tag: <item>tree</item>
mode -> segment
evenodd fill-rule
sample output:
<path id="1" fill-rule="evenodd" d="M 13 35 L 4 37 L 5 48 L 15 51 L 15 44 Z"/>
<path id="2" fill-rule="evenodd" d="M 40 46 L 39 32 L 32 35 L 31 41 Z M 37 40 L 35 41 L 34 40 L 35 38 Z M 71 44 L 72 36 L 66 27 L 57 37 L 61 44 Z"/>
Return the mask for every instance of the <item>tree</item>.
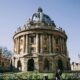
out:
<path id="1" fill-rule="evenodd" d="M 6 47 L 0 47 L 0 72 L 9 71 L 11 66 L 11 62 L 12 52 L 7 49 Z M 4 64 L 5 64 L 5 65 L 4 66 Z"/>
<path id="2" fill-rule="evenodd" d="M 0 47 L 1 52 L 1 56 L 2 56 L 6 58 L 11 59 L 12 55 L 12 52 L 5 47 Z"/>

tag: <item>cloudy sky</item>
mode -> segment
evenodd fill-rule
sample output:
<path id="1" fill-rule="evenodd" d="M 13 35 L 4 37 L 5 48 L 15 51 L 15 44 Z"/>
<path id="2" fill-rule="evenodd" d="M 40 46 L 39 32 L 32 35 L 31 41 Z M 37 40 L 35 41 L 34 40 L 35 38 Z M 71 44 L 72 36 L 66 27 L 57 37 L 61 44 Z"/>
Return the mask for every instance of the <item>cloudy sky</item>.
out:
<path id="1" fill-rule="evenodd" d="M 76 61 L 77 63 L 79 59 L 78 58 L 78 53 L 80 53 L 80 0 L 0 0 L 0 46 L 2 46 L 6 47 L 10 50 L 13 50 L 13 38 L 12 40 L 15 31 L 19 26 L 23 26 L 26 21 L 27 21 L 29 17 L 31 17 L 34 12 L 36 12 L 37 8 L 39 7 L 43 8 L 43 12 L 47 14 L 48 14 L 58 27 L 62 27 L 66 32 L 66 33 L 68 36 L 67 44 L 69 55 L 71 59 L 71 61 Z"/>

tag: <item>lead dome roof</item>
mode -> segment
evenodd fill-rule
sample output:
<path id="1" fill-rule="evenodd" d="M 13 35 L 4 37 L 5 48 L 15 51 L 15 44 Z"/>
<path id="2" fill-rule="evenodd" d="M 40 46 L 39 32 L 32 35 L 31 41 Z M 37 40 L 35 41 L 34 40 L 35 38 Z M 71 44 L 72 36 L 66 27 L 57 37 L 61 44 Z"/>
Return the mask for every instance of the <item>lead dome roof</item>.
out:
<path id="1" fill-rule="evenodd" d="M 63 32 L 65 32 L 65 31 L 61 29 L 63 28 L 58 27 L 60 28 L 57 28 L 53 20 L 51 20 L 51 19 L 47 14 L 43 13 L 42 7 L 41 9 L 40 6 L 34 14 L 33 12 L 33 16 L 32 14 L 31 18 L 29 18 L 27 22 L 21 27 L 18 27 L 17 31 L 14 32 L 16 33 L 26 30 L 39 29 L 43 29 L 56 30 Z"/>
<path id="2" fill-rule="evenodd" d="M 55 28 L 56 26 L 53 20 L 51 20 L 51 18 L 46 14 L 44 14 L 42 8 L 39 7 L 37 10 L 37 12 L 36 12 L 32 15 L 31 19 L 28 20 L 29 24 L 30 22 L 35 23 L 44 23 L 48 25 L 53 25 Z"/>

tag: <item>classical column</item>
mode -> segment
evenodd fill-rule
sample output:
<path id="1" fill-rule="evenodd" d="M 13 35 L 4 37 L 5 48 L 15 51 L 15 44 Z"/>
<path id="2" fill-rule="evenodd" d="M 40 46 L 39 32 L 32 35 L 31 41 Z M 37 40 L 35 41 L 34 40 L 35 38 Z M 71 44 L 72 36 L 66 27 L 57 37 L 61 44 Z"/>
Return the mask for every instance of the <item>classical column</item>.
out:
<path id="1" fill-rule="evenodd" d="M 20 46 L 19 41 L 20 43 L 19 36 L 16 40 L 16 53 L 19 54 L 19 48 Z"/>
<path id="2" fill-rule="evenodd" d="M 62 39 L 62 49 L 64 55 L 64 39 Z"/>
<path id="3" fill-rule="evenodd" d="M 49 53 L 51 53 L 51 35 L 49 35 Z"/>
<path id="4" fill-rule="evenodd" d="M 28 37 L 28 33 L 26 36 L 26 53 L 28 53 L 28 42 L 29 44 Z"/>
<path id="5" fill-rule="evenodd" d="M 54 51 L 55 45 L 55 40 L 53 34 L 52 36 L 52 41 L 53 53 L 56 51 Z"/>
<path id="6" fill-rule="evenodd" d="M 40 54 L 41 44 L 40 40 L 41 34 L 38 34 L 38 36 L 39 40 L 38 40 L 39 52 Z"/>
<path id="7" fill-rule="evenodd" d="M 15 49 L 16 54 L 17 52 L 17 39 L 15 37 L 14 41 L 15 39 L 15 45 L 14 43 Z"/>
<path id="8" fill-rule="evenodd" d="M 63 51 L 63 46 L 62 37 L 60 40 L 61 50 L 61 54 Z"/>
<path id="9" fill-rule="evenodd" d="M 36 53 L 39 53 L 39 36 L 40 35 L 36 34 Z"/>
<path id="10" fill-rule="evenodd" d="M 60 54 L 60 37 L 58 37 L 58 48 Z"/>
<path id="11" fill-rule="evenodd" d="M 13 50 L 15 53 L 16 49 L 15 51 L 16 47 L 16 39 L 13 39 L 14 42 L 13 47 L 14 45 Z"/>
<path id="12" fill-rule="evenodd" d="M 18 55 L 18 37 L 16 40 L 16 52 Z"/>
<path id="13" fill-rule="evenodd" d="M 23 51 L 25 54 L 26 50 L 26 35 L 22 36 L 24 37 L 23 46 Z"/>
<path id="14" fill-rule="evenodd" d="M 60 52 L 62 52 L 62 42 L 60 37 Z"/>
<path id="15" fill-rule="evenodd" d="M 20 37 L 18 37 L 18 55 L 20 52 Z"/>
<path id="16" fill-rule="evenodd" d="M 51 40 L 51 44 L 50 42 L 51 46 L 51 53 L 53 53 L 53 35 L 51 33 L 51 39 L 50 37 Z"/>
<path id="17" fill-rule="evenodd" d="M 68 55 L 67 46 L 66 40 L 65 42 L 66 51 L 66 55 Z"/>
<path id="18" fill-rule="evenodd" d="M 43 35 L 41 33 L 40 38 L 40 46 L 41 44 L 40 49 L 40 53 L 44 52 L 43 51 Z"/>
<path id="19" fill-rule="evenodd" d="M 63 41 L 63 52 L 65 55 L 65 47 L 64 38 Z"/>
<path id="20" fill-rule="evenodd" d="M 16 55 L 17 53 L 17 38 L 15 38 L 16 43 L 15 45 L 16 51 Z"/>
<path id="21" fill-rule="evenodd" d="M 66 39 L 64 43 L 65 47 L 65 55 L 67 55 L 67 50 Z"/>

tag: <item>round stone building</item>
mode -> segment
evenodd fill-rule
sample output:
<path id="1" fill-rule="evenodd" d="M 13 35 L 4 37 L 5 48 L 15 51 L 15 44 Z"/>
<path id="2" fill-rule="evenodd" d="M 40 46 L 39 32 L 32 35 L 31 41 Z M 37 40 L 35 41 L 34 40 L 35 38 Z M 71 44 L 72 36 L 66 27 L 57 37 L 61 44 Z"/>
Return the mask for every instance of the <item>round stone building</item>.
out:
<path id="1" fill-rule="evenodd" d="M 16 69 L 22 71 L 31 71 L 48 72 L 53 72 L 57 69 L 66 70 L 70 70 L 70 59 L 68 55 L 67 48 L 67 43 L 66 45 L 67 40 L 67 36 L 64 30 L 63 31 L 61 27 L 57 28 L 53 20 L 51 20 L 51 19 L 48 15 L 44 14 L 42 9 L 40 8 L 38 8 L 37 12 L 35 12 L 32 16 L 23 26 L 24 27 L 19 27 L 15 33 L 13 37 L 14 45 L 14 50 L 13 61 L 13 65 L 15 68 Z"/>

